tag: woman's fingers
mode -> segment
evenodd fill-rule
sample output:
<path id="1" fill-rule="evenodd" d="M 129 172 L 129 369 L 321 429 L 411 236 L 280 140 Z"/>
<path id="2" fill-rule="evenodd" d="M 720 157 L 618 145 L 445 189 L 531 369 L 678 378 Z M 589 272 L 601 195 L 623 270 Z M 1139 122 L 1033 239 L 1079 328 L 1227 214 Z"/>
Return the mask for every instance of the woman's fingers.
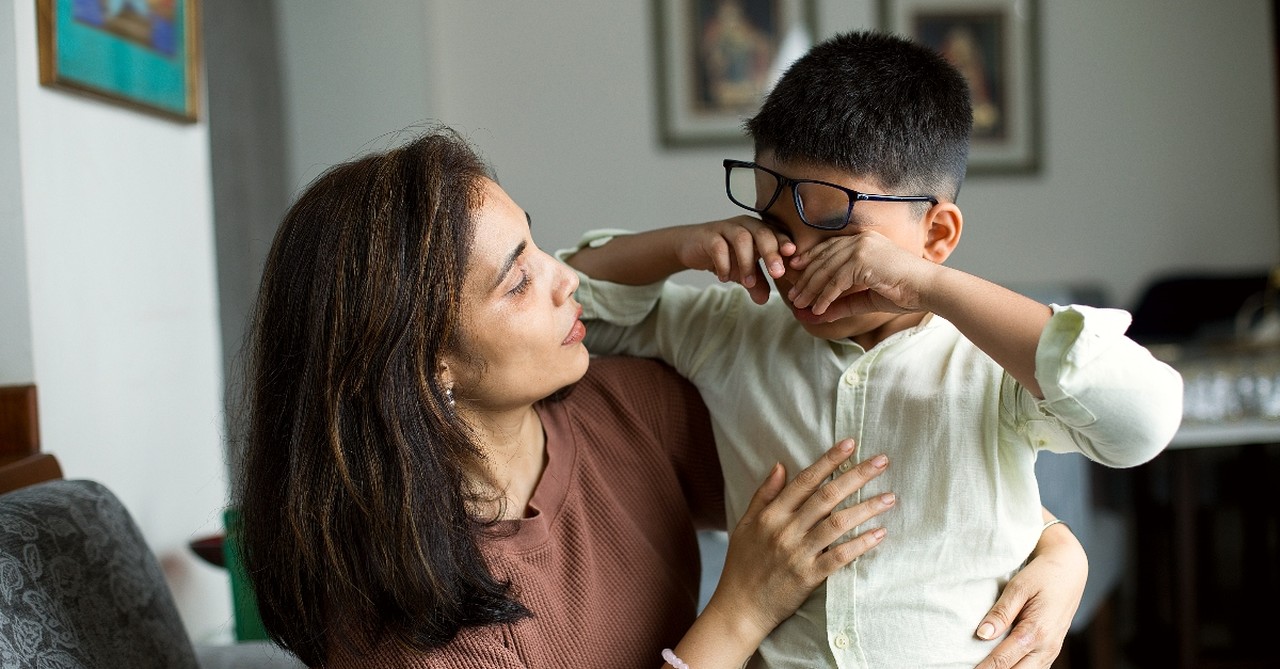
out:
<path id="1" fill-rule="evenodd" d="M 1019 624 L 997 645 L 983 662 L 978 665 L 979 669 L 1001 669 L 1005 668 L 1024 669 L 1048 669 L 1056 657 L 1060 646 L 1055 647 L 1052 652 L 1040 651 L 1039 647 L 1047 641 L 1042 631 L 1028 625 Z"/>
<path id="2" fill-rule="evenodd" d="M 888 465 L 887 455 L 879 454 L 859 463 L 833 480 L 822 485 L 803 503 L 800 509 L 799 518 L 808 527 L 816 526 L 821 519 L 827 518 L 837 506 L 863 487 L 868 482 L 883 473 Z M 864 520 L 853 525 L 861 524 Z M 849 526 L 845 531 L 853 528 Z"/>
<path id="3" fill-rule="evenodd" d="M 881 526 L 867 531 L 846 542 L 833 546 L 828 550 L 820 554 L 814 562 L 816 569 L 825 577 L 850 563 L 876 546 L 883 540 L 887 533 Z"/>
<path id="4" fill-rule="evenodd" d="M 984 617 L 974 635 L 981 639 L 993 639 L 1010 630 L 978 667 L 982 669 L 1025 669 L 1049 667 L 1058 656 L 1083 592 L 1087 571 L 1087 559 L 1078 543 L 1067 532 L 1068 541 L 1054 540 L 1043 535 L 1029 561 L 1004 588 L 996 602 Z"/>
<path id="5" fill-rule="evenodd" d="M 892 508 L 896 503 L 896 497 L 891 493 L 882 493 L 853 506 L 833 512 L 811 529 L 808 537 L 815 547 L 826 548 L 836 543 L 840 538 L 856 528 L 866 523 L 876 516 Z"/>
<path id="6" fill-rule="evenodd" d="M 882 528 L 874 528 L 838 545 L 831 545 L 852 528 L 866 522 L 891 507 L 891 499 L 881 495 L 833 512 L 860 486 L 879 475 L 887 465 L 887 458 L 879 456 L 848 470 L 833 480 L 829 477 L 848 461 L 856 446 L 848 438 L 835 445 L 788 483 L 784 466 L 775 464 L 749 502 L 748 507 L 732 532 L 725 570 L 712 600 L 737 609 L 761 607 L 761 629 L 767 632 L 795 611 L 816 586 L 834 572 L 877 545 L 887 535 Z M 763 601 L 758 597 L 761 591 L 775 594 Z"/>
<path id="7" fill-rule="evenodd" d="M 776 463 L 752 497 L 743 518 L 748 519 L 755 519 L 764 508 L 778 496 L 785 484 L 785 469 L 780 463 Z"/>
<path id="8" fill-rule="evenodd" d="M 847 461 L 854 448 L 854 441 L 847 439 L 840 442 L 798 475 L 777 494 L 772 505 L 762 501 L 759 490 L 746 517 L 756 517 L 755 510 L 764 515 L 768 506 L 785 522 L 778 524 L 779 530 L 800 553 L 814 556 L 812 565 L 824 577 L 877 545 L 885 536 L 884 528 L 874 528 L 838 545 L 833 545 L 843 536 L 894 506 L 897 498 L 891 493 L 883 493 L 843 509 L 834 509 L 869 482 L 883 473 L 888 465 L 888 458 L 882 454 L 874 456 L 849 469 L 833 480 L 826 480 Z M 765 484 L 774 483 L 780 467 L 776 464 Z M 766 514 L 765 523 L 772 522 Z"/>
<path id="9" fill-rule="evenodd" d="M 834 471 L 851 456 L 855 445 L 853 439 L 843 439 L 825 453 L 813 464 L 803 470 L 779 493 L 776 502 L 789 512 L 799 509 L 823 484 Z"/>
<path id="10" fill-rule="evenodd" d="M 879 454 L 856 465 L 833 480 L 822 485 L 806 500 L 798 512 L 796 521 L 800 527 L 809 528 L 804 539 L 806 550 L 815 553 L 814 567 L 825 577 L 856 559 L 881 542 L 887 534 L 883 527 L 875 527 L 841 543 L 836 543 L 846 534 L 896 505 L 896 496 L 891 493 L 881 493 L 852 506 L 836 510 L 837 506 L 885 471 L 888 465 L 887 455 Z"/>
<path id="11" fill-rule="evenodd" d="M 1003 589 L 996 602 L 984 618 L 975 633 L 978 638 L 986 640 L 993 639 L 1007 630 L 1015 619 L 1023 610 L 1032 594 L 1028 589 L 1019 587 L 1020 582 L 1014 581 Z"/>

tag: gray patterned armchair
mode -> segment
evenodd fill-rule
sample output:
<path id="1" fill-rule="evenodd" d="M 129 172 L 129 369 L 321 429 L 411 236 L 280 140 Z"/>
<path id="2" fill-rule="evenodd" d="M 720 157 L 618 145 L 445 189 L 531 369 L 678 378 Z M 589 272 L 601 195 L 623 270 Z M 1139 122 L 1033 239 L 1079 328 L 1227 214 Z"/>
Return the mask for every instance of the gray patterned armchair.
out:
<path id="1" fill-rule="evenodd" d="M 57 480 L 45 481 L 0 494 L 0 669 L 210 669 L 295 668 L 303 665 L 269 641 L 194 645 L 188 637 L 159 565 L 127 510 L 111 491 L 93 480 Z"/>
<path id="2" fill-rule="evenodd" d="M 197 659 L 158 563 L 123 504 L 103 485 L 88 480 L 56 480 L 33 485 L 0 496 L 0 666 L 5 668 L 62 669 L 104 667 L 174 669 L 197 669 Z"/>

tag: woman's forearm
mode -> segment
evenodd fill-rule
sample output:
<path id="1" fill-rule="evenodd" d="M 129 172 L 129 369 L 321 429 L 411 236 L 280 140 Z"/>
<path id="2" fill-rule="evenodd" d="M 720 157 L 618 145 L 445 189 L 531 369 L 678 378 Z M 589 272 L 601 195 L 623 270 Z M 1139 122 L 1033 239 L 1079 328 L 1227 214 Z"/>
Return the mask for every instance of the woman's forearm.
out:
<path id="1" fill-rule="evenodd" d="M 759 622 L 750 620 L 742 611 L 734 611 L 722 605 L 713 598 L 673 650 L 674 654 L 693 669 L 739 669 L 748 660 L 771 630 L 766 628 Z"/>

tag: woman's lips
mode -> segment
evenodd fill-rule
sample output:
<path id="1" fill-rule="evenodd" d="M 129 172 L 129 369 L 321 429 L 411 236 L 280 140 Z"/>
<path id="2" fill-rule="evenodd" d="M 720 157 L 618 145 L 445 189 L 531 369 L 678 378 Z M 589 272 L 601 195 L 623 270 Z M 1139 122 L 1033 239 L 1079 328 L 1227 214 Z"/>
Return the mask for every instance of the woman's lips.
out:
<path id="1" fill-rule="evenodd" d="M 561 344 L 567 346 L 576 344 L 582 341 L 586 333 L 586 329 L 585 324 L 581 321 L 582 309 L 583 308 L 579 307 L 575 320 L 567 335 Z"/>

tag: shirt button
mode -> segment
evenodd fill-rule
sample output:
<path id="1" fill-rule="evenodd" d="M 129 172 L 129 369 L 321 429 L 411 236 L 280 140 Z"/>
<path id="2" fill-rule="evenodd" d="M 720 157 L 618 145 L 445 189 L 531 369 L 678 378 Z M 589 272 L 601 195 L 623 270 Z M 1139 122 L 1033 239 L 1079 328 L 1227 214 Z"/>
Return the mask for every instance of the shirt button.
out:
<path id="1" fill-rule="evenodd" d="M 849 640 L 847 636 L 842 633 L 835 636 L 834 641 L 834 645 L 839 649 L 843 649 L 847 648 L 849 644 Z"/>
<path id="2" fill-rule="evenodd" d="M 846 384 L 851 386 L 855 385 L 859 382 L 860 378 L 856 372 L 850 371 L 845 375 L 843 380 Z"/>
<path id="3" fill-rule="evenodd" d="M 853 466 L 853 462 L 851 458 L 842 462 L 838 467 L 839 471 L 844 472 L 848 472 Z"/>

